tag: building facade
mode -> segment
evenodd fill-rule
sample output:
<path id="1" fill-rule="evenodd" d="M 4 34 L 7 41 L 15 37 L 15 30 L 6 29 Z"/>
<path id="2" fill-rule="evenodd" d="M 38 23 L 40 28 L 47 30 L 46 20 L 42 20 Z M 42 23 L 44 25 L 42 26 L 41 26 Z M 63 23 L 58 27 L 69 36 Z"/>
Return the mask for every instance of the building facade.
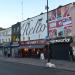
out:
<path id="1" fill-rule="evenodd" d="M 52 50 L 52 59 L 60 59 L 69 60 L 70 58 L 70 54 L 72 50 L 72 46 L 74 49 L 74 39 L 75 35 L 74 30 L 75 32 L 74 28 L 75 28 L 74 24 L 75 24 L 74 20 L 75 16 L 74 18 L 75 4 L 73 3 L 71 3 L 63 6 L 61 6 L 55 9 L 48 12 L 48 27 L 47 24 L 47 13 L 43 13 L 37 16 L 30 18 L 28 18 L 28 19 L 21 22 L 15 23 L 17 24 L 12 25 L 12 27 L 2 31 L 0 31 L 0 45 L 1 43 L 0 47 L 6 49 L 7 47 L 6 43 L 10 43 L 11 44 L 7 46 L 11 48 L 10 54 L 11 52 L 11 55 L 17 57 L 17 56 L 24 57 L 40 57 L 40 54 L 43 53 L 44 53 L 46 59 L 47 58 L 48 52 L 48 51 Z M 9 31 L 10 29 L 10 33 Z M 48 34 L 49 32 L 49 36 Z"/>
<path id="2" fill-rule="evenodd" d="M 6 55 L 11 52 L 11 47 L 10 49 L 11 41 L 11 30 L 12 32 L 11 28 L 12 27 L 8 28 L 4 30 L 0 31 L 0 48 L 3 55 Z"/>
<path id="3" fill-rule="evenodd" d="M 48 29 L 49 33 L 50 43 L 53 54 L 52 53 L 52 58 L 57 59 L 62 59 L 69 60 L 70 58 L 70 52 L 72 51 L 70 45 L 72 41 L 72 19 L 70 14 L 71 10 L 71 9 L 73 6 L 72 2 L 71 4 L 65 5 L 66 6 L 61 6 L 56 9 L 53 10 L 48 13 L 49 18 L 48 22 L 49 26 L 49 31 Z"/>
<path id="4" fill-rule="evenodd" d="M 20 29 L 21 31 L 20 26 L 20 22 L 17 23 L 13 25 L 12 26 L 12 30 L 11 43 L 12 55 L 12 56 L 17 57 L 18 55 L 20 43 L 20 35 L 21 37 Z"/>
<path id="5" fill-rule="evenodd" d="M 32 56 L 36 57 L 35 56 L 37 57 L 38 56 L 37 53 L 39 53 L 40 50 L 43 49 L 44 45 L 47 43 L 46 40 L 48 35 L 47 32 L 47 22 L 46 24 L 47 19 L 46 15 L 48 14 L 45 13 L 43 14 L 42 14 L 32 18 L 30 18 L 22 22 L 21 23 L 21 47 L 23 56 L 28 55 L 30 54 L 31 58 Z"/>

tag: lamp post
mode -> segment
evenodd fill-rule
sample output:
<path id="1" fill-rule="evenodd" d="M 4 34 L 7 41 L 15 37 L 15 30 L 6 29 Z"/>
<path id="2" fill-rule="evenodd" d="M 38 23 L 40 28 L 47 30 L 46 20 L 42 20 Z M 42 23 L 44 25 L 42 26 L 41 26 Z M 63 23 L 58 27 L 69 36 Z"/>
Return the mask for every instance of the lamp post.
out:
<path id="1" fill-rule="evenodd" d="M 47 11 L 47 22 L 46 20 L 47 24 L 47 31 L 48 35 L 47 33 L 49 39 L 49 33 L 48 29 L 49 31 L 48 26 L 48 8 L 49 10 L 48 4 L 48 0 L 47 0 L 47 4 L 45 8 Z"/>
<path id="2" fill-rule="evenodd" d="M 47 30 L 49 30 L 48 27 L 48 8 L 49 10 L 48 4 L 48 0 L 47 1 Z M 48 38 L 49 36 L 49 31 L 48 33 Z"/>
<path id="3" fill-rule="evenodd" d="M 55 64 L 53 64 L 50 62 L 51 58 L 51 51 L 49 49 L 49 42 L 48 45 L 48 64 L 47 62 L 46 66 L 51 67 L 55 67 Z M 49 38 L 49 32 L 48 19 L 48 8 L 49 10 L 48 4 L 48 0 L 47 1 L 47 5 L 45 9 L 47 10 L 47 34 L 48 32 L 47 36 L 48 34 L 48 40 Z"/>

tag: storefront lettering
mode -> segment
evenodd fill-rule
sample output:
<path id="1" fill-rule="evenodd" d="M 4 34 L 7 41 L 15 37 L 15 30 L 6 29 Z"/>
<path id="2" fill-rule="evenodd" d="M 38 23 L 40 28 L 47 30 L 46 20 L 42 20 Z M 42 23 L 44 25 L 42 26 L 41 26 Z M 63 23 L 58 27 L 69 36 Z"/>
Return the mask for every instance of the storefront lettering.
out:
<path id="1" fill-rule="evenodd" d="M 63 42 L 70 42 L 70 39 L 59 39 L 57 40 L 52 40 L 49 42 L 53 43 L 58 42 L 56 43 Z"/>
<path id="2" fill-rule="evenodd" d="M 45 24 L 42 24 L 42 19 L 39 19 L 36 23 L 34 27 L 31 27 L 31 22 L 29 22 L 25 24 L 25 22 L 24 25 L 25 25 L 23 35 L 26 34 L 26 35 L 35 34 L 42 32 L 45 30 L 46 26 Z"/>

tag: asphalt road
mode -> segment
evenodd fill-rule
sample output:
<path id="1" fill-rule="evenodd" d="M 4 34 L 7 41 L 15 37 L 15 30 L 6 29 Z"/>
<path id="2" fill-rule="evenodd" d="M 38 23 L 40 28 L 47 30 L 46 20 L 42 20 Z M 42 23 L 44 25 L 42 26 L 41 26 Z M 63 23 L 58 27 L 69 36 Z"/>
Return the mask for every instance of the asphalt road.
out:
<path id="1" fill-rule="evenodd" d="M 0 59 L 0 75 L 75 75 L 75 72 L 74 71 L 62 70 L 50 68 L 44 67 L 35 66 L 31 65 L 20 64 L 11 62 L 1 61 Z"/>

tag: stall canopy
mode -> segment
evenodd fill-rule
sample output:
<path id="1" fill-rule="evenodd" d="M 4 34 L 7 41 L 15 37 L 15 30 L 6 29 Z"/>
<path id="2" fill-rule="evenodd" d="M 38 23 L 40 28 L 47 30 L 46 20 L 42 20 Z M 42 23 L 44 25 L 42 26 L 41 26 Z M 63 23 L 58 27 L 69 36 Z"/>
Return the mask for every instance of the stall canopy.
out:
<path id="1" fill-rule="evenodd" d="M 20 48 L 44 48 L 46 46 L 44 45 L 27 45 L 23 46 L 20 46 Z"/>

